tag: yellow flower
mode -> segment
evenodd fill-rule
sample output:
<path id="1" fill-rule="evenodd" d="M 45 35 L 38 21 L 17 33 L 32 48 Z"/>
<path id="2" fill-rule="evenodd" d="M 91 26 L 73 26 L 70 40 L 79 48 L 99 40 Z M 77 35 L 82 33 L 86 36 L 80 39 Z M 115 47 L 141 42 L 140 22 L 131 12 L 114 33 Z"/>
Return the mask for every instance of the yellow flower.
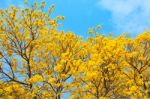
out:
<path id="1" fill-rule="evenodd" d="M 129 88 L 130 91 L 134 93 L 135 92 L 136 92 L 138 88 L 135 86 L 133 86 Z"/>
<path id="2" fill-rule="evenodd" d="M 60 64 L 59 64 L 55 66 L 54 69 L 56 72 L 61 72 L 63 70 L 63 66 Z"/>
<path id="3" fill-rule="evenodd" d="M 42 77 L 42 76 L 39 75 L 35 75 L 29 79 L 29 83 L 33 83 L 45 81 L 44 80 Z"/>
<path id="4" fill-rule="evenodd" d="M 10 57 L 13 53 L 13 51 L 11 50 L 7 50 L 7 53 Z"/>
<path id="5" fill-rule="evenodd" d="M 52 26 L 56 25 L 55 21 L 50 21 L 50 23 Z"/>
<path id="6" fill-rule="evenodd" d="M 10 86 L 7 87 L 6 86 L 4 90 L 7 92 L 11 93 L 12 91 L 12 87 Z"/>
<path id="7" fill-rule="evenodd" d="M 55 78 L 50 78 L 48 81 L 48 83 L 54 83 L 55 82 Z"/>
<path id="8" fill-rule="evenodd" d="M 100 97 L 100 99 L 110 99 L 107 97 Z"/>
<path id="9" fill-rule="evenodd" d="M 87 79 L 90 80 L 94 80 L 97 76 L 97 72 L 88 72 L 87 75 Z"/>

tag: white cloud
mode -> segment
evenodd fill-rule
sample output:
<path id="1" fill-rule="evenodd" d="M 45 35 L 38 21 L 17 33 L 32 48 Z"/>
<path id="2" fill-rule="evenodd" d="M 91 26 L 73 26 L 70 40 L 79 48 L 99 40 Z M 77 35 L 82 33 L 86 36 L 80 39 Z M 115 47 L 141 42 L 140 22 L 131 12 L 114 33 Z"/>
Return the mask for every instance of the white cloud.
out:
<path id="1" fill-rule="evenodd" d="M 150 0 L 99 0 L 98 5 L 98 6 L 104 10 L 106 10 L 110 12 L 111 14 L 113 24 L 116 24 L 112 27 L 117 31 L 122 32 L 126 32 L 139 33 L 145 30 L 150 28 Z"/>

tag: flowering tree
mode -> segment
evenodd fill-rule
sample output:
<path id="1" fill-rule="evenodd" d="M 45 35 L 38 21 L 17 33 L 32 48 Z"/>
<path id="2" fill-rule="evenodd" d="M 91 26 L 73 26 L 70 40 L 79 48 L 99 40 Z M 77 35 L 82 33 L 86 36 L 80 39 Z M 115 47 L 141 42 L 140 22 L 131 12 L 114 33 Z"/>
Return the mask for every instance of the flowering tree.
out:
<path id="1" fill-rule="evenodd" d="M 61 99 L 62 94 L 66 92 L 70 94 L 70 99 L 105 99 L 110 98 L 114 99 L 119 98 L 143 98 L 148 99 L 150 96 L 150 85 L 149 80 L 150 72 L 149 74 L 150 66 L 150 31 L 146 31 L 142 34 L 134 38 L 128 38 L 123 35 L 118 37 L 99 35 L 96 31 L 102 28 L 98 25 L 96 28 L 92 28 L 88 31 L 91 35 L 86 41 L 82 40 L 82 38 L 77 36 L 71 32 L 58 31 L 57 29 L 59 24 L 59 21 L 65 18 L 62 16 L 58 16 L 52 19 L 50 16 L 52 13 L 54 5 L 50 6 L 48 10 L 44 11 L 45 2 L 41 2 L 40 6 L 35 2 L 31 7 L 22 9 L 12 6 L 7 9 L 1 9 L 0 12 L 0 97 L 5 99 L 23 99 Z"/>

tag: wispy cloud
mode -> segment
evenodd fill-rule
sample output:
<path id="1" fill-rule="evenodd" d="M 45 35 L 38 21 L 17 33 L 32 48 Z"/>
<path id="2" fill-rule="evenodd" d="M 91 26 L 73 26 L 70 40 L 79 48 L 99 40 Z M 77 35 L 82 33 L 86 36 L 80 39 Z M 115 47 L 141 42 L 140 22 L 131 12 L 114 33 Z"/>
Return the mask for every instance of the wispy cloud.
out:
<path id="1" fill-rule="evenodd" d="M 113 28 L 117 30 L 118 31 L 130 32 L 135 33 L 139 33 L 145 30 L 150 28 L 150 0 L 99 0 L 98 3 L 98 5 L 101 9 L 109 11 L 111 14 L 112 21 L 114 25 Z"/>

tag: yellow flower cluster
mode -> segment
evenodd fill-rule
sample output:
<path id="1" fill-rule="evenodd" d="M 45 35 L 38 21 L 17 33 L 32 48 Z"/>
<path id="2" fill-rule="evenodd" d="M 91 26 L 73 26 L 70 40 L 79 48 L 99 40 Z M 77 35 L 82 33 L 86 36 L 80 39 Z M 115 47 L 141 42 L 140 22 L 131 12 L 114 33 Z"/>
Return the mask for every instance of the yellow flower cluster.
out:
<path id="1" fill-rule="evenodd" d="M 41 82 L 45 80 L 39 75 L 34 75 L 34 76 L 30 78 L 28 82 L 31 83 Z"/>

